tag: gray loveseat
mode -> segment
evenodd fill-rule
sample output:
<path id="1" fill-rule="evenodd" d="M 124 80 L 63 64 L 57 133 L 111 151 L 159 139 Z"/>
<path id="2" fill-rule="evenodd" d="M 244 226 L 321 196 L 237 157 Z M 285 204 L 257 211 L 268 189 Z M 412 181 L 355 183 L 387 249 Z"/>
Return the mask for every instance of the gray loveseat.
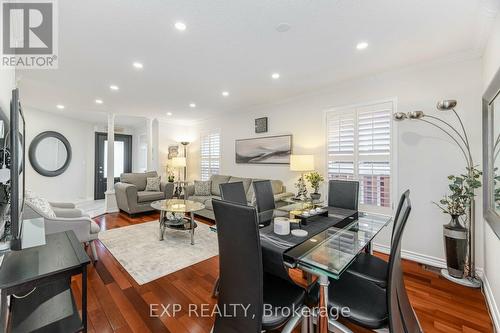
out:
<path id="1" fill-rule="evenodd" d="M 244 178 L 232 176 L 218 175 L 212 175 L 210 180 L 211 182 L 211 196 L 196 196 L 195 193 L 194 185 L 187 186 L 185 192 L 188 199 L 203 203 L 207 207 L 203 210 L 196 212 L 196 214 L 214 220 L 214 216 L 212 202 L 212 198 L 220 199 L 220 192 L 219 185 L 223 183 L 234 182 L 243 182 L 244 187 L 247 199 L 249 205 L 255 205 L 255 200 L 252 182 L 255 180 L 262 180 L 260 179 Z M 271 180 L 275 202 L 277 207 L 281 206 L 284 204 L 282 200 L 293 195 L 293 193 L 287 192 L 283 182 L 279 180 Z"/>
<path id="2" fill-rule="evenodd" d="M 145 191 L 148 178 L 158 177 L 156 170 L 143 173 L 124 173 L 120 175 L 120 182 L 115 184 L 115 192 L 118 208 L 130 214 L 152 211 L 154 210 L 150 204 L 154 201 L 158 200 L 169 199 L 173 197 L 174 185 L 173 183 L 169 183 L 161 182 L 160 187 L 160 191 Z"/>

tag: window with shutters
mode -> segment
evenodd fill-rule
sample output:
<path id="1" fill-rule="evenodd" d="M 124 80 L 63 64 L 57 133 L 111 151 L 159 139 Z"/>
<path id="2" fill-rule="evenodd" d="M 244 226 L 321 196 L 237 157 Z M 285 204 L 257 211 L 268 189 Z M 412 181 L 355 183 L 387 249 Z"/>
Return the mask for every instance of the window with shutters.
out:
<path id="1" fill-rule="evenodd" d="M 327 170 L 329 179 L 359 180 L 360 184 L 360 209 L 373 212 L 392 213 L 391 175 L 392 153 L 391 149 L 392 127 L 392 115 L 394 111 L 394 101 L 386 101 L 377 103 L 341 108 L 327 112 L 326 122 L 327 138 Z"/>
<path id="2" fill-rule="evenodd" d="M 221 156 L 220 149 L 221 141 L 220 130 L 214 130 L 206 132 L 201 135 L 200 157 L 201 161 L 201 180 L 209 180 L 212 174 L 219 174 L 220 170 L 220 164 Z"/>

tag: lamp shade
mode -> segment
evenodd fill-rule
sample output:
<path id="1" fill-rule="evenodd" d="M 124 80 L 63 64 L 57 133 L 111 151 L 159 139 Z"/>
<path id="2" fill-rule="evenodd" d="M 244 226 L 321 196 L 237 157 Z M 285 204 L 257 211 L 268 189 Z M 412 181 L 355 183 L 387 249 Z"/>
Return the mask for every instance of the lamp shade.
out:
<path id="1" fill-rule="evenodd" d="M 186 166 L 186 158 L 184 157 L 173 157 L 172 160 L 171 166 L 174 168 L 181 168 Z"/>
<path id="2" fill-rule="evenodd" d="M 313 171 L 314 169 L 314 156 L 312 155 L 291 155 L 290 158 L 290 170 L 293 171 L 305 172 L 306 171 Z"/>

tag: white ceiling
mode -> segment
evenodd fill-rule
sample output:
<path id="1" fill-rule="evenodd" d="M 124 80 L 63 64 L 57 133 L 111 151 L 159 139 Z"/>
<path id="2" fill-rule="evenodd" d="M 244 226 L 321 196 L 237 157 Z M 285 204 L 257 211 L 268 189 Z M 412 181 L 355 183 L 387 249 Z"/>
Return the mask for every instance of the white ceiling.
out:
<path id="1" fill-rule="evenodd" d="M 171 121 L 194 121 L 225 112 L 235 112 L 298 95 L 344 80 L 448 55 L 477 49 L 485 14 L 485 7 L 499 0 L 304 0 L 300 1 L 258 0 L 88 0 L 84 1 L 59 1 L 59 70 L 17 71 L 24 104 L 38 109 L 65 114 L 86 120 L 105 119 L 101 112 L 166 118 L 166 112 L 172 112 Z M 182 33 L 172 27 L 178 19 L 186 23 L 188 29 Z M 284 22 L 292 26 L 288 32 L 277 32 L 275 26 Z M 358 41 L 368 41 L 369 47 L 363 51 L 355 50 Z M 145 68 L 139 72 L 132 65 L 134 61 L 142 62 Z M 110 83 L 120 86 L 119 92 L 109 91 Z M 272 72 L 280 72 L 280 80 L 271 80 Z M 96 97 L 105 100 L 103 105 L 94 104 Z M 220 95 L 224 89 L 231 93 L 226 99 Z M 67 107 L 61 111 L 56 109 L 55 104 L 63 104 Z M 198 104 L 196 109 L 189 108 L 190 101 Z"/>

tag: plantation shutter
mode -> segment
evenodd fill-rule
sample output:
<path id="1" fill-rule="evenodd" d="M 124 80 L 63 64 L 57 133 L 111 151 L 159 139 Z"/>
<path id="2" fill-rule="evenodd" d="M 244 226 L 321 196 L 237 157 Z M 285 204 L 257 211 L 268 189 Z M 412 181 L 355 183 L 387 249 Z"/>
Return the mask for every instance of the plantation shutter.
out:
<path id="1" fill-rule="evenodd" d="M 391 122 L 394 105 L 392 101 L 353 107 L 349 107 L 327 112 L 327 161 L 328 179 L 358 180 L 360 184 L 360 202 L 364 210 L 390 213 L 391 204 Z"/>
<path id="2" fill-rule="evenodd" d="M 202 134 L 201 139 L 200 155 L 201 157 L 201 180 L 209 180 L 212 174 L 219 174 L 220 170 L 220 130 L 215 130 Z"/>

